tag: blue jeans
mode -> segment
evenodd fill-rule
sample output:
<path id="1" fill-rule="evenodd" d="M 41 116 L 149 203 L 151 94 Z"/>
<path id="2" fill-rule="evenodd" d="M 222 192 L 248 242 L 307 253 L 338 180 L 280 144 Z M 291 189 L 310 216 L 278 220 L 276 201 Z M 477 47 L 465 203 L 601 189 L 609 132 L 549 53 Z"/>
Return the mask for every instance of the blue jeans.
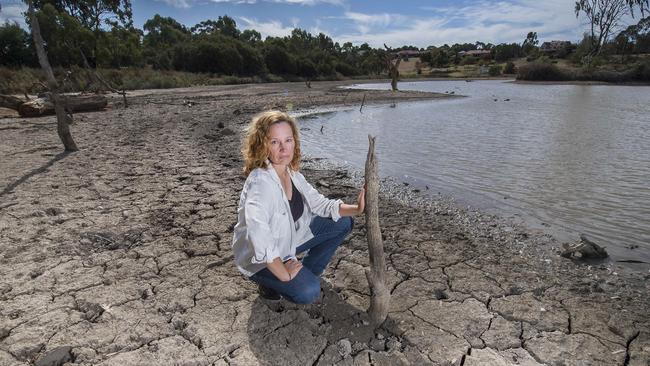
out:
<path id="1" fill-rule="evenodd" d="M 310 304 L 316 301 L 320 295 L 320 282 L 319 277 L 325 269 L 338 247 L 352 230 L 354 220 L 350 217 L 342 217 L 336 223 L 330 218 L 324 218 L 316 216 L 309 225 L 314 238 L 297 247 L 297 254 L 308 251 L 306 255 L 302 260 L 303 267 L 293 279 L 287 282 L 281 281 L 265 267 L 249 278 L 260 285 L 276 291 L 292 302 L 300 304 Z"/>

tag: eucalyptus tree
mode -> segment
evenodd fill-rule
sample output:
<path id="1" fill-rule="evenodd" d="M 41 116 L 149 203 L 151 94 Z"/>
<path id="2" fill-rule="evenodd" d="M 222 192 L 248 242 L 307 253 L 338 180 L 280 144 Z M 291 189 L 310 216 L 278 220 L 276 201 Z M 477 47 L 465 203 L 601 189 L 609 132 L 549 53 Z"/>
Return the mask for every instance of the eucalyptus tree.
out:
<path id="1" fill-rule="evenodd" d="M 86 51 L 86 56 L 90 59 L 93 64 L 96 64 L 100 53 L 99 46 L 107 42 L 102 38 L 105 36 L 104 28 L 111 28 L 122 27 L 128 30 L 133 29 L 131 0 L 87 0 L 83 1 L 73 0 L 33 0 L 33 7 L 37 10 L 41 10 L 48 4 L 54 7 L 63 17 L 68 16 L 72 17 L 81 24 L 81 26 L 92 33 L 92 37 L 90 37 L 90 52 Z M 42 35 L 47 36 L 45 29 Z M 72 49 L 77 45 L 69 45 Z"/>
<path id="2" fill-rule="evenodd" d="M 621 20 L 626 16 L 630 16 L 634 17 L 635 11 L 639 10 L 643 16 L 649 8 L 650 4 L 650 0 L 580 0 L 575 2 L 575 13 L 578 18 L 582 13 L 586 18 L 590 27 L 591 47 L 589 56 L 594 56 L 600 53 L 603 45 L 607 42 L 610 36 L 620 25 Z"/>

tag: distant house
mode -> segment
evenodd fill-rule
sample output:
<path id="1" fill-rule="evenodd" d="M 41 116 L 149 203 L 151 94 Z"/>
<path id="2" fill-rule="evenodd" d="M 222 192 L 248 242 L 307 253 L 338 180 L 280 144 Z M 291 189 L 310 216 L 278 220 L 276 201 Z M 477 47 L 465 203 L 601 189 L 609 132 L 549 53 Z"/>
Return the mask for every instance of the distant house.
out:
<path id="1" fill-rule="evenodd" d="M 480 58 L 491 58 L 491 51 L 489 50 L 471 50 L 467 51 L 461 51 L 457 54 L 461 57 L 465 57 L 468 56 Z"/>
<path id="2" fill-rule="evenodd" d="M 558 56 L 562 57 L 571 51 L 574 47 L 570 41 L 561 41 L 553 40 L 555 41 L 544 42 L 540 47 L 541 52 L 550 56 Z"/>

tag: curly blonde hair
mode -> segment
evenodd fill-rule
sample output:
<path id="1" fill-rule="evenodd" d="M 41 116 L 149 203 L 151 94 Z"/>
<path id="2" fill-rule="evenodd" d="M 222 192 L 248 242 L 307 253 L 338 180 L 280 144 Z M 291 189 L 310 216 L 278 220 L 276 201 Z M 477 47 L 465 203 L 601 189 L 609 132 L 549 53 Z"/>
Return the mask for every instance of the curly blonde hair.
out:
<path id="1" fill-rule="evenodd" d="M 270 110 L 261 113 L 253 117 L 249 126 L 246 128 L 241 150 L 244 158 L 244 166 L 243 170 L 246 177 L 251 171 L 257 168 L 261 168 L 266 167 L 266 161 L 269 157 L 268 138 L 269 129 L 272 125 L 277 123 L 286 122 L 291 126 L 294 140 L 294 153 L 293 158 L 290 164 L 290 168 L 295 171 L 299 169 L 301 154 L 299 135 L 297 125 L 294 119 L 284 112 L 274 110 Z"/>

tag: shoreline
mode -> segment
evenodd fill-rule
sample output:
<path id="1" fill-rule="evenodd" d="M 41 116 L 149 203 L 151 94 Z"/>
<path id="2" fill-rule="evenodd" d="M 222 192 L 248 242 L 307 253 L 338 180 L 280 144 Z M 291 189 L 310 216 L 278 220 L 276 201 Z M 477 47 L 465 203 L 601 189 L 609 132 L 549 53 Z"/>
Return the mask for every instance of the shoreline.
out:
<path id="1" fill-rule="evenodd" d="M 630 276 L 628 280 L 639 281 L 650 272 L 650 264 L 646 263 L 620 262 L 610 256 L 605 260 L 594 260 L 574 261 L 558 257 L 563 243 L 572 244 L 578 240 L 579 233 L 574 232 L 576 237 L 574 242 L 562 241 L 556 237 L 556 230 L 532 227 L 531 223 L 525 218 L 515 219 L 511 217 L 506 217 L 499 209 L 487 210 L 479 207 L 466 200 L 461 201 L 453 195 L 428 193 L 420 188 L 416 188 L 398 177 L 390 176 L 380 177 L 380 194 L 383 199 L 393 200 L 416 209 L 431 211 L 435 214 L 443 213 L 455 216 L 466 223 L 481 222 L 483 227 L 474 228 L 470 225 L 464 228 L 468 231 L 484 232 L 477 235 L 484 235 L 487 230 L 485 224 L 494 228 L 498 228 L 499 234 L 509 246 L 513 247 L 517 244 L 531 249 L 539 260 L 555 257 L 561 262 L 565 262 L 578 268 L 596 265 L 607 268 L 609 272 L 616 272 L 624 278 Z M 351 184 L 358 186 L 363 185 L 363 170 L 331 159 L 320 157 L 306 156 L 303 160 L 308 160 L 304 165 L 310 169 L 319 170 L 331 170 L 347 174 Z M 515 237 L 523 233 L 526 237 L 526 243 L 522 242 Z"/>
<path id="2" fill-rule="evenodd" d="M 254 285 L 235 270 L 230 245 L 238 196 L 243 183 L 239 145 L 241 131 L 255 113 L 271 108 L 293 111 L 311 108 L 369 104 L 424 100 L 449 97 L 441 94 L 337 89 L 351 81 L 331 82 L 264 84 L 207 87 L 142 93 L 132 96 L 127 110 L 115 96 L 108 111 L 76 114 L 72 132 L 82 151 L 62 155 L 53 117 L 2 119 L 6 141 L 0 148 L 6 159 L 1 164 L 0 238 L 4 244 L 0 264 L 0 364 L 24 364 L 63 353 L 81 365 L 117 365 L 184 361 L 199 364 L 283 365 L 378 364 L 514 364 L 548 364 L 639 365 L 650 359 L 650 334 L 648 273 L 628 276 L 606 266 L 577 266 L 559 257 L 536 253 L 537 249 L 553 247 L 550 239 L 514 226 L 505 226 L 478 212 L 462 212 L 444 201 L 418 201 L 397 182 L 384 181 L 380 211 L 392 298 L 389 319 L 380 329 L 370 329 L 364 312 L 370 298 L 364 272 L 368 265 L 364 218 L 359 216 L 352 235 L 340 249 L 323 277 L 323 304 L 300 306 L 283 301 L 270 302 L 259 299 Z M 359 176 L 322 162 L 306 163 L 302 169 L 309 182 L 327 196 L 353 200 Z"/>

